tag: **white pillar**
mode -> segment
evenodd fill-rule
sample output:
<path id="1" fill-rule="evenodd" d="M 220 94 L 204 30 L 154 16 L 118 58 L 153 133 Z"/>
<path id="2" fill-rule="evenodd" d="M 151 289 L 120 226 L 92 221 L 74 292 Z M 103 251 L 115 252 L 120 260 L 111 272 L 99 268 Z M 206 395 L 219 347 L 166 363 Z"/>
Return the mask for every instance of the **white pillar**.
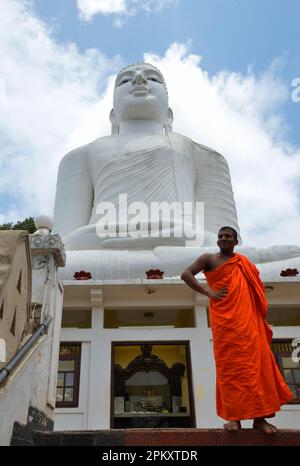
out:
<path id="1" fill-rule="evenodd" d="M 90 290 L 90 300 L 92 308 L 92 336 L 91 341 L 90 364 L 89 396 L 88 413 L 88 429 L 94 429 L 109 428 L 110 402 L 110 371 L 111 363 L 110 358 L 111 350 L 106 347 L 105 342 L 103 324 L 104 313 L 103 298 L 103 293 L 102 288 L 98 287 Z"/>
<path id="2" fill-rule="evenodd" d="M 215 409 L 215 374 L 212 347 L 211 332 L 208 326 L 207 313 L 207 309 L 208 303 L 206 298 L 200 294 L 196 294 L 195 299 L 195 312 L 197 331 L 198 337 L 196 341 L 193 341 L 191 351 L 193 380 L 194 388 L 196 423 L 196 428 L 210 428 L 219 426 L 218 420 Z"/>

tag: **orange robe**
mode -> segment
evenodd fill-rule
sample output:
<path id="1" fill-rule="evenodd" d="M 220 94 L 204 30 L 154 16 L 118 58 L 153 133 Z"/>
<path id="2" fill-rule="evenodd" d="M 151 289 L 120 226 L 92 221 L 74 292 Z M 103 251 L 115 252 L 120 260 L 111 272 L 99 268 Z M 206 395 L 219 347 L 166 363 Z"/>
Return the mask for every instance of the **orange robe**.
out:
<path id="1" fill-rule="evenodd" d="M 210 299 L 210 320 L 213 338 L 213 344 L 216 369 L 216 396 L 217 414 L 224 419 L 233 420 L 252 419 L 258 417 L 272 417 L 276 411 L 280 410 L 280 406 L 293 399 L 293 395 L 282 377 L 270 348 L 270 343 L 272 339 L 272 330 L 266 321 L 267 305 L 264 286 L 260 279 L 258 269 L 246 257 L 236 253 L 231 259 L 210 272 L 205 272 L 206 279 L 212 290 L 216 291 L 225 286 L 228 288 L 228 295 L 220 299 Z"/>

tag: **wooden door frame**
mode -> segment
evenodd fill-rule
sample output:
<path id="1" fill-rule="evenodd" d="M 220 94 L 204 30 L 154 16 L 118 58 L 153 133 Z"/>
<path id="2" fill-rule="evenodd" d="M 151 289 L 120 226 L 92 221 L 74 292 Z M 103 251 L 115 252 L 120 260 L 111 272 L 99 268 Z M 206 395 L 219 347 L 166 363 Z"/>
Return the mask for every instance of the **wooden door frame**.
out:
<path id="1" fill-rule="evenodd" d="M 110 428 L 113 429 L 114 409 L 114 371 L 115 349 L 116 346 L 140 346 L 146 344 L 156 346 L 168 346 L 172 345 L 177 346 L 185 346 L 186 352 L 187 377 L 188 379 L 188 392 L 190 408 L 190 412 L 191 426 L 192 428 L 196 427 L 195 409 L 193 387 L 193 380 L 191 360 L 190 344 L 190 340 L 167 340 L 162 341 L 160 340 L 156 341 L 152 340 L 150 341 L 111 341 L 111 379 L 110 402 Z"/>

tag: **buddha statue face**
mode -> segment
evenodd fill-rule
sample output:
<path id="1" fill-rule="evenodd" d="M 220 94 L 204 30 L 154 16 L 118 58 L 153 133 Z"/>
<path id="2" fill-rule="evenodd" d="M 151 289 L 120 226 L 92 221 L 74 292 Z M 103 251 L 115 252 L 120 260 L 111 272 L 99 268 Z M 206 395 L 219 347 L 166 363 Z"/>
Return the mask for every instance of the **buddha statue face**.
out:
<path id="1" fill-rule="evenodd" d="M 149 120 L 157 122 L 170 131 L 173 117 L 171 109 L 168 106 L 168 93 L 163 75 L 155 68 L 149 64 L 143 63 L 144 64 L 133 65 L 126 68 L 119 73 L 116 79 L 114 91 L 113 104 L 114 107 L 111 113 L 110 118 L 113 128 L 113 133 L 118 133 L 118 127 L 123 122 L 133 120 Z"/>

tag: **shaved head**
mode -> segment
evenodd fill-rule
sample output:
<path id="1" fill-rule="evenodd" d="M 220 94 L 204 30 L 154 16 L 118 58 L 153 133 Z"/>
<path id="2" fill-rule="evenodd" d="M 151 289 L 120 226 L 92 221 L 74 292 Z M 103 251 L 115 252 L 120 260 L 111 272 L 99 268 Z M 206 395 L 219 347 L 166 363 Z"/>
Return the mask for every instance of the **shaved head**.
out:
<path id="1" fill-rule="evenodd" d="M 230 231 L 233 235 L 235 241 L 238 241 L 238 236 L 237 232 L 233 227 L 227 226 L 222 226 L 224 227 L 220 228 L 219 232 L 222 231 L 226 230 Z"/>

